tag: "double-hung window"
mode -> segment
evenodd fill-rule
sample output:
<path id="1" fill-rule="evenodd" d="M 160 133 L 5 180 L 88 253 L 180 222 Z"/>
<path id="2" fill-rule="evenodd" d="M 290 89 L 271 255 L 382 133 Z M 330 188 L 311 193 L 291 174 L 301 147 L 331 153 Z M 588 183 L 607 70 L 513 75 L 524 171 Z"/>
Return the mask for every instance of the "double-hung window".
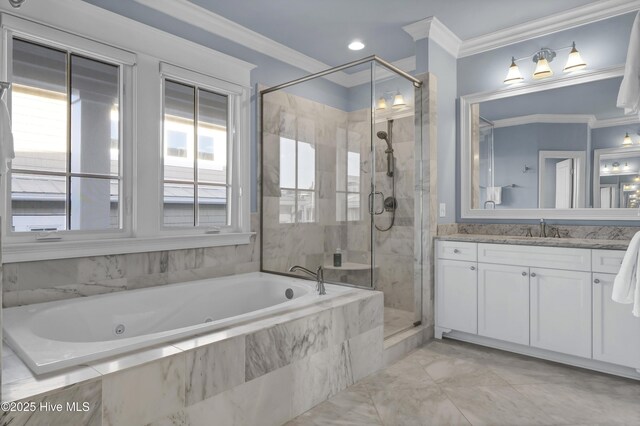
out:
<path id="1" fill-rule="evenodd" d="M 123 233 L 127 230 L 129 221 L 124 216 L 123 202 L 125 193 L 123 156 L 124 136 L 124 80 L 128 78 L 127 63 L 110 57 L 108 53 L 121 52 L 114 48 L 66 34 L 63 42 L 56 41 L 57 30 L 45 29 L 47 39 L 17 32 L 9 32 L 7 38 L 8 79 L 13 84 L 7 98 L 11 116 L 15 155 L 7 181 L 8 201 L 6 207 L 9 236 L 27 241 L 45 232 L 57 231 L 61 235 L 84 236 L 107 232 Z M 122 52 L 122 57 L 129 58 L 128 52 Z"/>
<path id="2" fill-rule="evenodd" d="M 303 223 L 316 221 L 316 152 L 315 145 L 311 142 L 280 137 L 280 194 L 279 223 Z"/>
<path id="3" fill-rule="evenodd" d="M 238 192 L 240 193 L 238 168 L 232 166 L 238 162 L 238 146 L 235 128 L 238 117 L 237 108 L 242 90 L 217 79 L 163 64 L 163 142 L 162 223 L 166 229 L 177 228 L 224 228 L 231 229 L 238 228 L 241 220 Z"/>

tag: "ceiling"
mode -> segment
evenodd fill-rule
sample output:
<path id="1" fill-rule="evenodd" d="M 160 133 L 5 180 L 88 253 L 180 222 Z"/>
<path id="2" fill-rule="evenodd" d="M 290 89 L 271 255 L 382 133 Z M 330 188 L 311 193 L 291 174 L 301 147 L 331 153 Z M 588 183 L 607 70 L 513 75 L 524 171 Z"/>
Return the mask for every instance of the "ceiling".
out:
<path id="1" fill-rule="evenodd" d="M 436 17 L 463 40 L 486 34 L 587 4 L 597 2 L 597 0 L 419 0 L 331 0 L 318 1 L 304 0 L 243 0 L 239 1 L 219 0 L 189 0 L 196 4 L 304 54 L 332 66 L 339 65 L 374 53 L 391 62 L 415 55 L 415 43 L 401 27 L 430 16 Z M 361 39 L 366 45 L 365 49 L 356 52 L 348 50 L 346 45 L 354 39 Z"/>

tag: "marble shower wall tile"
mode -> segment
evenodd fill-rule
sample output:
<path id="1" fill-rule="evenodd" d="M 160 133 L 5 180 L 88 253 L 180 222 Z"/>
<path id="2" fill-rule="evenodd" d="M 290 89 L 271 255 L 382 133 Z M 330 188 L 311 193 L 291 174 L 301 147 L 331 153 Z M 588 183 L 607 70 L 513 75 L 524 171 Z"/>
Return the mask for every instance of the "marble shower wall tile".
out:
<path id="1" fill-rule="evenodd" d="M 245 245 L 214 247 L 182 250 L 162 251 L 30 262 L 11 263 L 3 265 L 3 306 L 8 307 L 88 296 L 126 290 L 143 288 L 191 280 L 210 278 L 248 272 L 255 272 L 259 270 L 259 240 L 257 235 L 251 238 L 251 242 Z M 255 212 L 251 217 L 251 226 L 255 233 L 259 230 L 259 216 Z"/>

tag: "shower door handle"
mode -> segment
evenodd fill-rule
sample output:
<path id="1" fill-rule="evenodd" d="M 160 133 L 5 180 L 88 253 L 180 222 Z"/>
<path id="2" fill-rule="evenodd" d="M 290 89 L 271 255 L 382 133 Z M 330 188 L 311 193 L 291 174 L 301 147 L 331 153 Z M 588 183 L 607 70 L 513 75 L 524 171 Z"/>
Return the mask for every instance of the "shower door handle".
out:
<path id="1" fill-rule="evenodd" d="M 369 194 L 369 213 L 372 215 L 379 215 L 383 213 L 384 211 L 384 194 L 381 192 L 373 192 Z M 381 202 L 381 207 L 380 211 L 375 211 L 374 208 L 374 197 L 378 194 L 381 198 L 382 204 Z"/>

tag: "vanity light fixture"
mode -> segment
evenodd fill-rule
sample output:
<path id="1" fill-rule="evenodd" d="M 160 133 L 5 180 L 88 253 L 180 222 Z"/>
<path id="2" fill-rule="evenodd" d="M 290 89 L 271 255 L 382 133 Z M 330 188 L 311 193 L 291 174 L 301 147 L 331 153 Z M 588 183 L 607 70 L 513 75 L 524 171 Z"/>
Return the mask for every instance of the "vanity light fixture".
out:
<path id="1" fill-rule="evenodd" d="M 522 82 L 524 79 L 520 71 L 516 61 L 515 57 L 512 57 L 512 62 L 509 68 L 508 73 L 504 81 L 505 84 L 510 84 Z"/>
<path id="2" fill-rule="evenodd" d="M 570 50 L 568 58 L 563 70 L 565 72 L 572 72 L 584 69 L 587 65 L 576 48 L 574 41 L 571 46 L 555 49 L 544 47 L 535 52 L 532 57 L 528 56 L 523 58 L 517 58 L 513 57 L 506 77 L 504 81 L 505 84 L 512 84 L 525 81 L 520 71 L 517 62 L 526 58 L 531 58 L 536 65 L 533 73 L 532 78 L 536 80 L 542 79 L 550 77 L 554 74 L 550 64 L 557 55 L 556 51 L 565 50 Z"/>
<path id="3" fill-rule="evenodd" d="M 396 109 L 406 106 L 403 96 L 398 90 L 393 99 L 393 103 L 392 107 Z"/>
<path id="4" fill-rule="evenodd" d="M 536 64 L 536 66 L 533 75 L 533 79 L 541 79 L 549 77 L 553 75 L 553 71 L 548 63 L 552 62 L 556 55 L 555 51 L 548 48 L 543 48 L 533 56 L 533 60 Z"/>
<path id="5" fill-rule="evenodd" d="M 609 172 L 608 166 L 606 163 L 602 169 L 602 171 L 606 173 Z"/>
<path id="6" fill-rule="evenodd" d="M 364 43 L 359 40 L 353 40 L 348 46 L 349 49 L 354 51 L 358 51 L 363 49 L 365 47 Z"/>
<path id="7" fill-rule="evenodd" d="M 615 172 L 619 172 L 620 170 L 620 164 L 618 162 L 614 162 L 612 165 L 612 171 Z"/>
<path id="8" fill-rule="evenodd" d="M 381 112 L 388 109 L 390 105 L 393 110 L 399 110 L 405 108 L 407 105 L 405 100 L 403 96 L 399 90 L 394 91 L 387 91 L 382 94 L 378 99 L 376 103 L 376 111 Z"/>
<path id="9" fill-rule="evenodd" d="M 573 42 L 572 47 L 565 66 L 563 70 L 565 73 L 570 72 L 581 70 L 586 68 L 587 64 L 582 58 L 579 52 L 576 48 L 575 42 Z"/>
<path id="10" fill-rule="evenodd" d="M 628 169 L 629 171 L 629 166 L 627 162 L 626 161 L 623 167 L 623 170 L 627 171 Z"/>
<path id="11" fill-rule="evenodd" d="M 626 147 L 634 145 L 633 144 L 633 142 L 627 131 L 627 133 L 623 139 L 623 141 L 622 146 Z"/>
<path id="12" fill-rule="evenodd" d="M 634 178 L 634 182 L 640 182 L 640 176 L 635 176 Z"/>

